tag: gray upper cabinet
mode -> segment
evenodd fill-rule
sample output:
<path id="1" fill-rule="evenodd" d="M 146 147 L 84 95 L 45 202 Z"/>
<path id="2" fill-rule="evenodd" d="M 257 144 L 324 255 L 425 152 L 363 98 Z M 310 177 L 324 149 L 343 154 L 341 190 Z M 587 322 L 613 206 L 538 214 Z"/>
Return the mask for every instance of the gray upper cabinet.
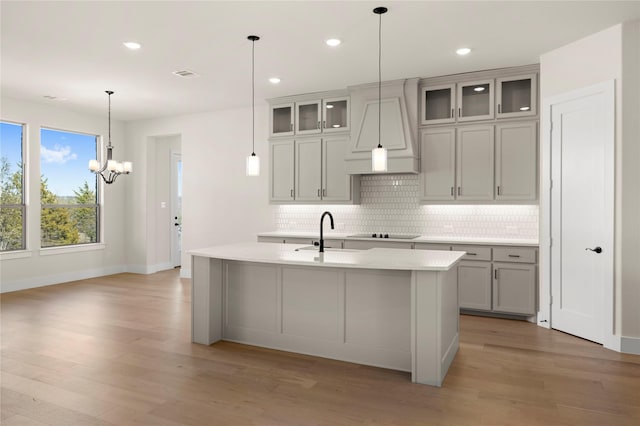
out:
<path id="1" fill-rule="evenodd" d="M 294 103 L 292 102 L 273 105 L 271 105 L 270 110 L 270 137 L 290 136 L 294 134 Z"/>
<path id="2" fill-rule="evenodd" d="M 295 141 L 295 199 L 299 201 L 316 201 L 321 199 L 321 187 L 322 183 L 321 176 L 321 160 L 322 140 L 318 138 L 298 140 Z"/>
<path id="3" fill-rule="evenodd" d="M 352 192 L 354 189 L 359 191 L 359 187 L 355 184 L 351 183 L 359 178 L 353 178 L 347 173 L 345 159 L 346 151 L 348 147 L 348 137 L 337 137 L 324 138 L 322 148 L 322 189 L 321 196 L 324 201 L 336 202 L 353 200 L 354 195 Z"/>
<path id="4" fill-rule="evenodd" d="M 455 127 L 435 127 L 421 130 L 421 168 L 422 172 L 420 176 L 420 198 L 426 201 L 439 200 L 455 200 L 456 157 L 455 152 L 455 146 L 456 142 L 455 137 L 456 131 Z"/>
<path id="5" fill-rule="evenodd" d="M 494 200 L 493 184 L 494 172 L 494 125 L 479 125 L 461 127 L 457 128 L 456 161 L 457 166 L 456 179 L 457 184 L 456 195 L 456 200 Z"/>
<path id="6" fill-rule="evenodd" d="M 294 140 L 285 140 L 270 142 L 270 200 L 275 202 L 290 201 L 294 200 Z"/>
<path id="7" fill-rule="evenodd" d="M 461 83 L 457 84 L 457 122 L 494 119 L 494 79 L 481 80 Z"/>
<path id="8" fill-rule="evenodd" d="M 455 90 L 456 84 L 447 84 L 445 85 L 431 86 L 423 87 L 421 91 L 421 125 L 427 125 L 449 123 L 453 123 L 456 119 Z"/>
<path id="9" fill-rule="evenodd" d="M 348 96 L 329 96 L 325 98 L 309 98 L 309 95 L 281 98 L 272 101 L 270 107 L 270 137 L 299 136 L 330 133 L 349 132 L 350 128 L 350 101 Z M 336 92 L 327 92 L 333 94 Z"/>
<path id="10" fill-rule="evenodd" d="M 537 184 L 537 159 L 538 155 L 537 138 L 537 123 L 533 121 L 503 123 L 496 125 L 496 149 L 495 158 L 496 200 L 534 200 L 538 199 Z"/>
<path id="11" fill-rule="evenodd" d="M 526 75 L 500 78 L 496 79 L 497 118 L 513 118 L 531 116 L 537 115 L 537 83 L 536 74 L 528 74 Z"/>

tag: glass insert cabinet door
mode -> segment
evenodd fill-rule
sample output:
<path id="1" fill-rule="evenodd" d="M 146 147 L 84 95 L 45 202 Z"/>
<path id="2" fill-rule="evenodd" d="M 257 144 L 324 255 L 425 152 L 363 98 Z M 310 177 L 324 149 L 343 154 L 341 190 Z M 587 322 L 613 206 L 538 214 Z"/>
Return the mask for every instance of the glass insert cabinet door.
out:
<path id="1" fill-rule="evenodd" d="M 333 98 L 329 99 L 324 99 L 322 104 L 323 106 L 323 120 L 322 127 L 324 133 L 339 132 L 349 130 L 350 117 L 349 104 L 348 98 Z"/>
<path id="2" fill-rule="evenodd" d="M 314 100 L 316 101 L 302 102 L 296 102 L 296 134 L 298 135 L 319 133 L 322 131 L 321 126 L 321 100 Z"/>
<path id="3" fill-rule="evenodd" d="M 421 124 L 425 125 L 432 124 L 449 123 L 455 121 L 455 84 L 447 84 L 449 85 L 431 86 L 422 88 L 421 103 Z"/>
<path id="4" fill-rule="evenodd" d="M 537 87 L 535 74 L 503 78 L 496 79 L 497 90 L 496 92 L 497 98 L 497 117 L 500 118 L 525 116 L 536 115 L 536 109 Z"/>
<path id="5" fill-rule="evenodd" d="M 457 121 L 468 121 L 490 119 L 494 118 L 494 84 L 492 79 L 479 81 L 459 83 L 457 93 L 458 116 Z"/>
<path id="6" fill-rule="evenodd" d="M 294 134 L 294 124 L 293 119 L 294 103 L 286 103 L 288 104 L 273 105 L 270 109 L 271 136 L 289 136 Z"/>

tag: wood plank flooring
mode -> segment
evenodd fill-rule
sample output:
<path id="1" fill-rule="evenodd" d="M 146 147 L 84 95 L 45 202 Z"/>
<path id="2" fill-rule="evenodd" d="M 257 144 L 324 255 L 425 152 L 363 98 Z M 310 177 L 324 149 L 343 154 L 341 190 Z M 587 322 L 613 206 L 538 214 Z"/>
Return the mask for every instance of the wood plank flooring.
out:
<path id="1" fill-rule="evenodd" d="M 169 425 L 498 425 L 640 425 L 640 356 L 620 354 L 583 340 L 525 322 L 481 317 L 461 316 L 461 346 L 442 388 L 411 384 L 410 374 L 225 342 L 207 347 L 190 343 L 190 281 L 179 279 L 176 270 L 149 275 L 122 274 L 1 295 L 1 390 L 0 423 L 4 426 L 29 425 Z"/>

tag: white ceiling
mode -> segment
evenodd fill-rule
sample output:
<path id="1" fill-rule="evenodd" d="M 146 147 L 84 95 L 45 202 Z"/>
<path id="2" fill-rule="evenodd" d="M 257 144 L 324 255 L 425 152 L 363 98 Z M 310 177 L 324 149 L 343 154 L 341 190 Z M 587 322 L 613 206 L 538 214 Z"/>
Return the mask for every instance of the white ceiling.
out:
<path id="1" fill-rule="evenodd" d="M 0 5 L 1 21 L 1 89 L 4 96 L 55 105 L 92 114 L 105 113 L 107 103 L 105 89 L 114 90 L 112 105 L 114 119 L 128 121 L 251 105 L 251 42 L 245 38 L 253 33 L 262 37 L 255 45 L 256 99 L 343 88 L 351 85 L 377 81 L 377 46 L 378 16 L 371 12 L 375 6 L 386 6 L 390 11 L 382 17 L 382 78 L 425 77 L 537 63 L 541 54 L 620 22 L 640 18 L 640 1 L 533 1 L 467 1 L 295 1 L 285 2 L 263 1 L 101 1 L 1 1 Z M 193 70 L 201 77 L 188 79 L 176 77 L 171 72 L 183 69 Z M 466 57 L 458 57 L 453 51 L 460 46 L 470 46 L 474 51 Z M 331 37 L 342 38 L 343 44 L 333 49 L 326 46 L 324 40 Z M 130 51 L 122 45 L 125 40 L 142 43 L 142 50 Z M 277 75 L 283 81 L 275 87 L 266 80 Z M 43 96 L 55 96 L 67 100 L 47 100 Z"/>

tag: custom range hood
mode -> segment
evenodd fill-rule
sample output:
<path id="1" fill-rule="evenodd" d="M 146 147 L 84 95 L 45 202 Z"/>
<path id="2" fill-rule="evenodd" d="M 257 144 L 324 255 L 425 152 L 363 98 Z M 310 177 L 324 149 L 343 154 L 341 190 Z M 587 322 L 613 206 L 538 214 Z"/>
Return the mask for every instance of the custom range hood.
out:
<path id="1" fill-rule="evenodd" d="M 371 165 L 371 152 L 378 144 L 378 130 L 380 125 L 381 144 L 387 149 L 388 157 L 387 173 L 419 173 L 419 150 L 417 146 L 418 92 L 418 78 L 382 82 L 380 101 L 380 123 L 378 119 L 379 113 L 378 83 L 354 86 L 349 87 L 351 103 L 351 115 L 353 123 L 350 146 L 345 158 L 347 173 L 352 174 L 372 174 Z"/>

